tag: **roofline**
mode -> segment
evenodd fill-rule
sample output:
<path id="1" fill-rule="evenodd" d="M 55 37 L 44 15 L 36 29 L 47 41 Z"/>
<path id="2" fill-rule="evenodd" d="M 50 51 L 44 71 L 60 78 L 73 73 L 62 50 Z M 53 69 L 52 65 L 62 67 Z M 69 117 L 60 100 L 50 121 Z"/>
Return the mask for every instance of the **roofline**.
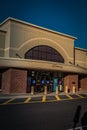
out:
<path id="1" fill-rule="evenodd" d="M 43 30 L 48 31 L 52 33 L 58 34 L 69 38 L 76 39 L 77 39 L 77 37 L 71 36 L 70 35 L 59 32 L 49 29 L 39 26 L 26 22 L 15 18 L 9 17 L 6 19 L 1 23 L 0 22 L 0 26 L 1 26 L 7 22 L 7 21 L 12 20 L 10 21 L 15 21 L 20 23 L 32 26 Z"/>
<path id="2" fill-rule="evenodd" d="M 82 50 L 82 51 L 86 51 L 87 53 L 87 49 L 76 47 L 75 48 L 75 49 Z"/>

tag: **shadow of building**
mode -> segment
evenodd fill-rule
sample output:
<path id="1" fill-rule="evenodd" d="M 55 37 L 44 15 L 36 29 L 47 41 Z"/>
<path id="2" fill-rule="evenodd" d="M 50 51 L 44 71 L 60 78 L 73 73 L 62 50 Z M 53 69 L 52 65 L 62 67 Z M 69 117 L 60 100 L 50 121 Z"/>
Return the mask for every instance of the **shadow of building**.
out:
<path id="1" fill-rule="evenodd" d="M 79 105 L 78 104 L 75 114 L 73 121 L 73 130 L 77 127 L 76 126 L 79 122 L 81 110 L 81 106 Z"/>
<path id="2" fill-rule="evenodd" d="M 82 129 L 83 130 L 87 130 L 87 113 L 86 111 L 81 119 Z"/>

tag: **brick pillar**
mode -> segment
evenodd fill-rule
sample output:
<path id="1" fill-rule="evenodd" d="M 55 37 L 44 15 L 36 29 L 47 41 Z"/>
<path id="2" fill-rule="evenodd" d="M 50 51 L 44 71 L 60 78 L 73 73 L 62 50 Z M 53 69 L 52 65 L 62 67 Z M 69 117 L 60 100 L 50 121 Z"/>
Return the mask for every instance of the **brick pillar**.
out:
<path id="1" fill-rule="evenodd" d="M 10 93 L 11 81 L 11 69 L 8 70 L 7 69 L 4 73 L 3 71 L 2 78 L 2 86 L 1 89 L 2 87 L 2 92 L 3 94 L 7 94 Z"/>
<path id="2" fill-rule="evenodd" d="M 80 86 L 81 90 L 84 90 L 82 91 L 87 90 L 87 76 L 82 76 L 82 78 L 80 80 Z"/>
<path id="3" fill-rule="evenodd" d="M 64 92 L 65 90 L 66 85 L 71 93 L 73 90 L 73 86 L 75 86 L 77 92 L 78 90 L 78 75 L 74 74 L 76 75 L 72 74 L 70 75 L 66 75 L 64 78 Z"/>
<path id="4" fill-rule="evenodd" d="M 27 71 L 26 70 L 14 69 L 10 69 L 6 70 L 4 73 L 3 71 L 2 78 L 2 92 L 3 94 L 16 93 L 26 93 L 27 78 Z"/>
<path id="5" fill-rule="evenodd" d="M 1 91 L 2 79 L 2 73 L 0 73 L 0 91 Z"/>
<path id="6" fill-rule="evenodd" d="M 67 86 L 69 90 L 70 89 L 69 86 L 70 88 L 69 83 L 69 76 L 67 74 L 64 78 L 64 92 L 66 92 L 66 88 Z"/>

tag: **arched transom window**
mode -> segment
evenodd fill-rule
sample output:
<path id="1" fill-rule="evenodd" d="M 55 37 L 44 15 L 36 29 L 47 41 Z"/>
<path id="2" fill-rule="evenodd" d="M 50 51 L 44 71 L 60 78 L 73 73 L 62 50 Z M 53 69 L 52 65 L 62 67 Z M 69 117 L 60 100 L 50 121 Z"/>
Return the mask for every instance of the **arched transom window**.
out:
<path id="1" fill-rule="evenodd" d="M 39 60 L 48 61 L 59 62 L 64 63 L 64 59 L 54 48 L 47 46 L 39 45 L 41 46 L 37 46 L 29 50 L 25 53 L 25 59 L 30 59 Z"/>

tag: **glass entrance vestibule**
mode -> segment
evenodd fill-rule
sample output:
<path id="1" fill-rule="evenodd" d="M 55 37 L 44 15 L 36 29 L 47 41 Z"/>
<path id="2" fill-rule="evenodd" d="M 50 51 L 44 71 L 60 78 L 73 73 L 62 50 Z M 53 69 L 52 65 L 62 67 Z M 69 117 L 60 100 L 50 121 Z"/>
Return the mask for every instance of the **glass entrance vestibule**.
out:
<path id="1" fill-rule="evenodd" d="M 48 93 L 53 92 L 57 91 L 56 90 L 57 85 L 58 86 L 58 90 L 61 92 L 64 91 L 64 87 L 63 74 L 62 72 L 55 72 L 49 71 L 45 71 L 37 70 L 39 71 L 35 70 L 29 70 L 27 74 L 27 90 L 26 90 L 28 94 L 29 92 L 30 94 L 32 85 L 34 88 L 34 92 L 40 93 L 38 92 L 44 92 L 44 87 L 47 86 L 47 91 Z"/>

